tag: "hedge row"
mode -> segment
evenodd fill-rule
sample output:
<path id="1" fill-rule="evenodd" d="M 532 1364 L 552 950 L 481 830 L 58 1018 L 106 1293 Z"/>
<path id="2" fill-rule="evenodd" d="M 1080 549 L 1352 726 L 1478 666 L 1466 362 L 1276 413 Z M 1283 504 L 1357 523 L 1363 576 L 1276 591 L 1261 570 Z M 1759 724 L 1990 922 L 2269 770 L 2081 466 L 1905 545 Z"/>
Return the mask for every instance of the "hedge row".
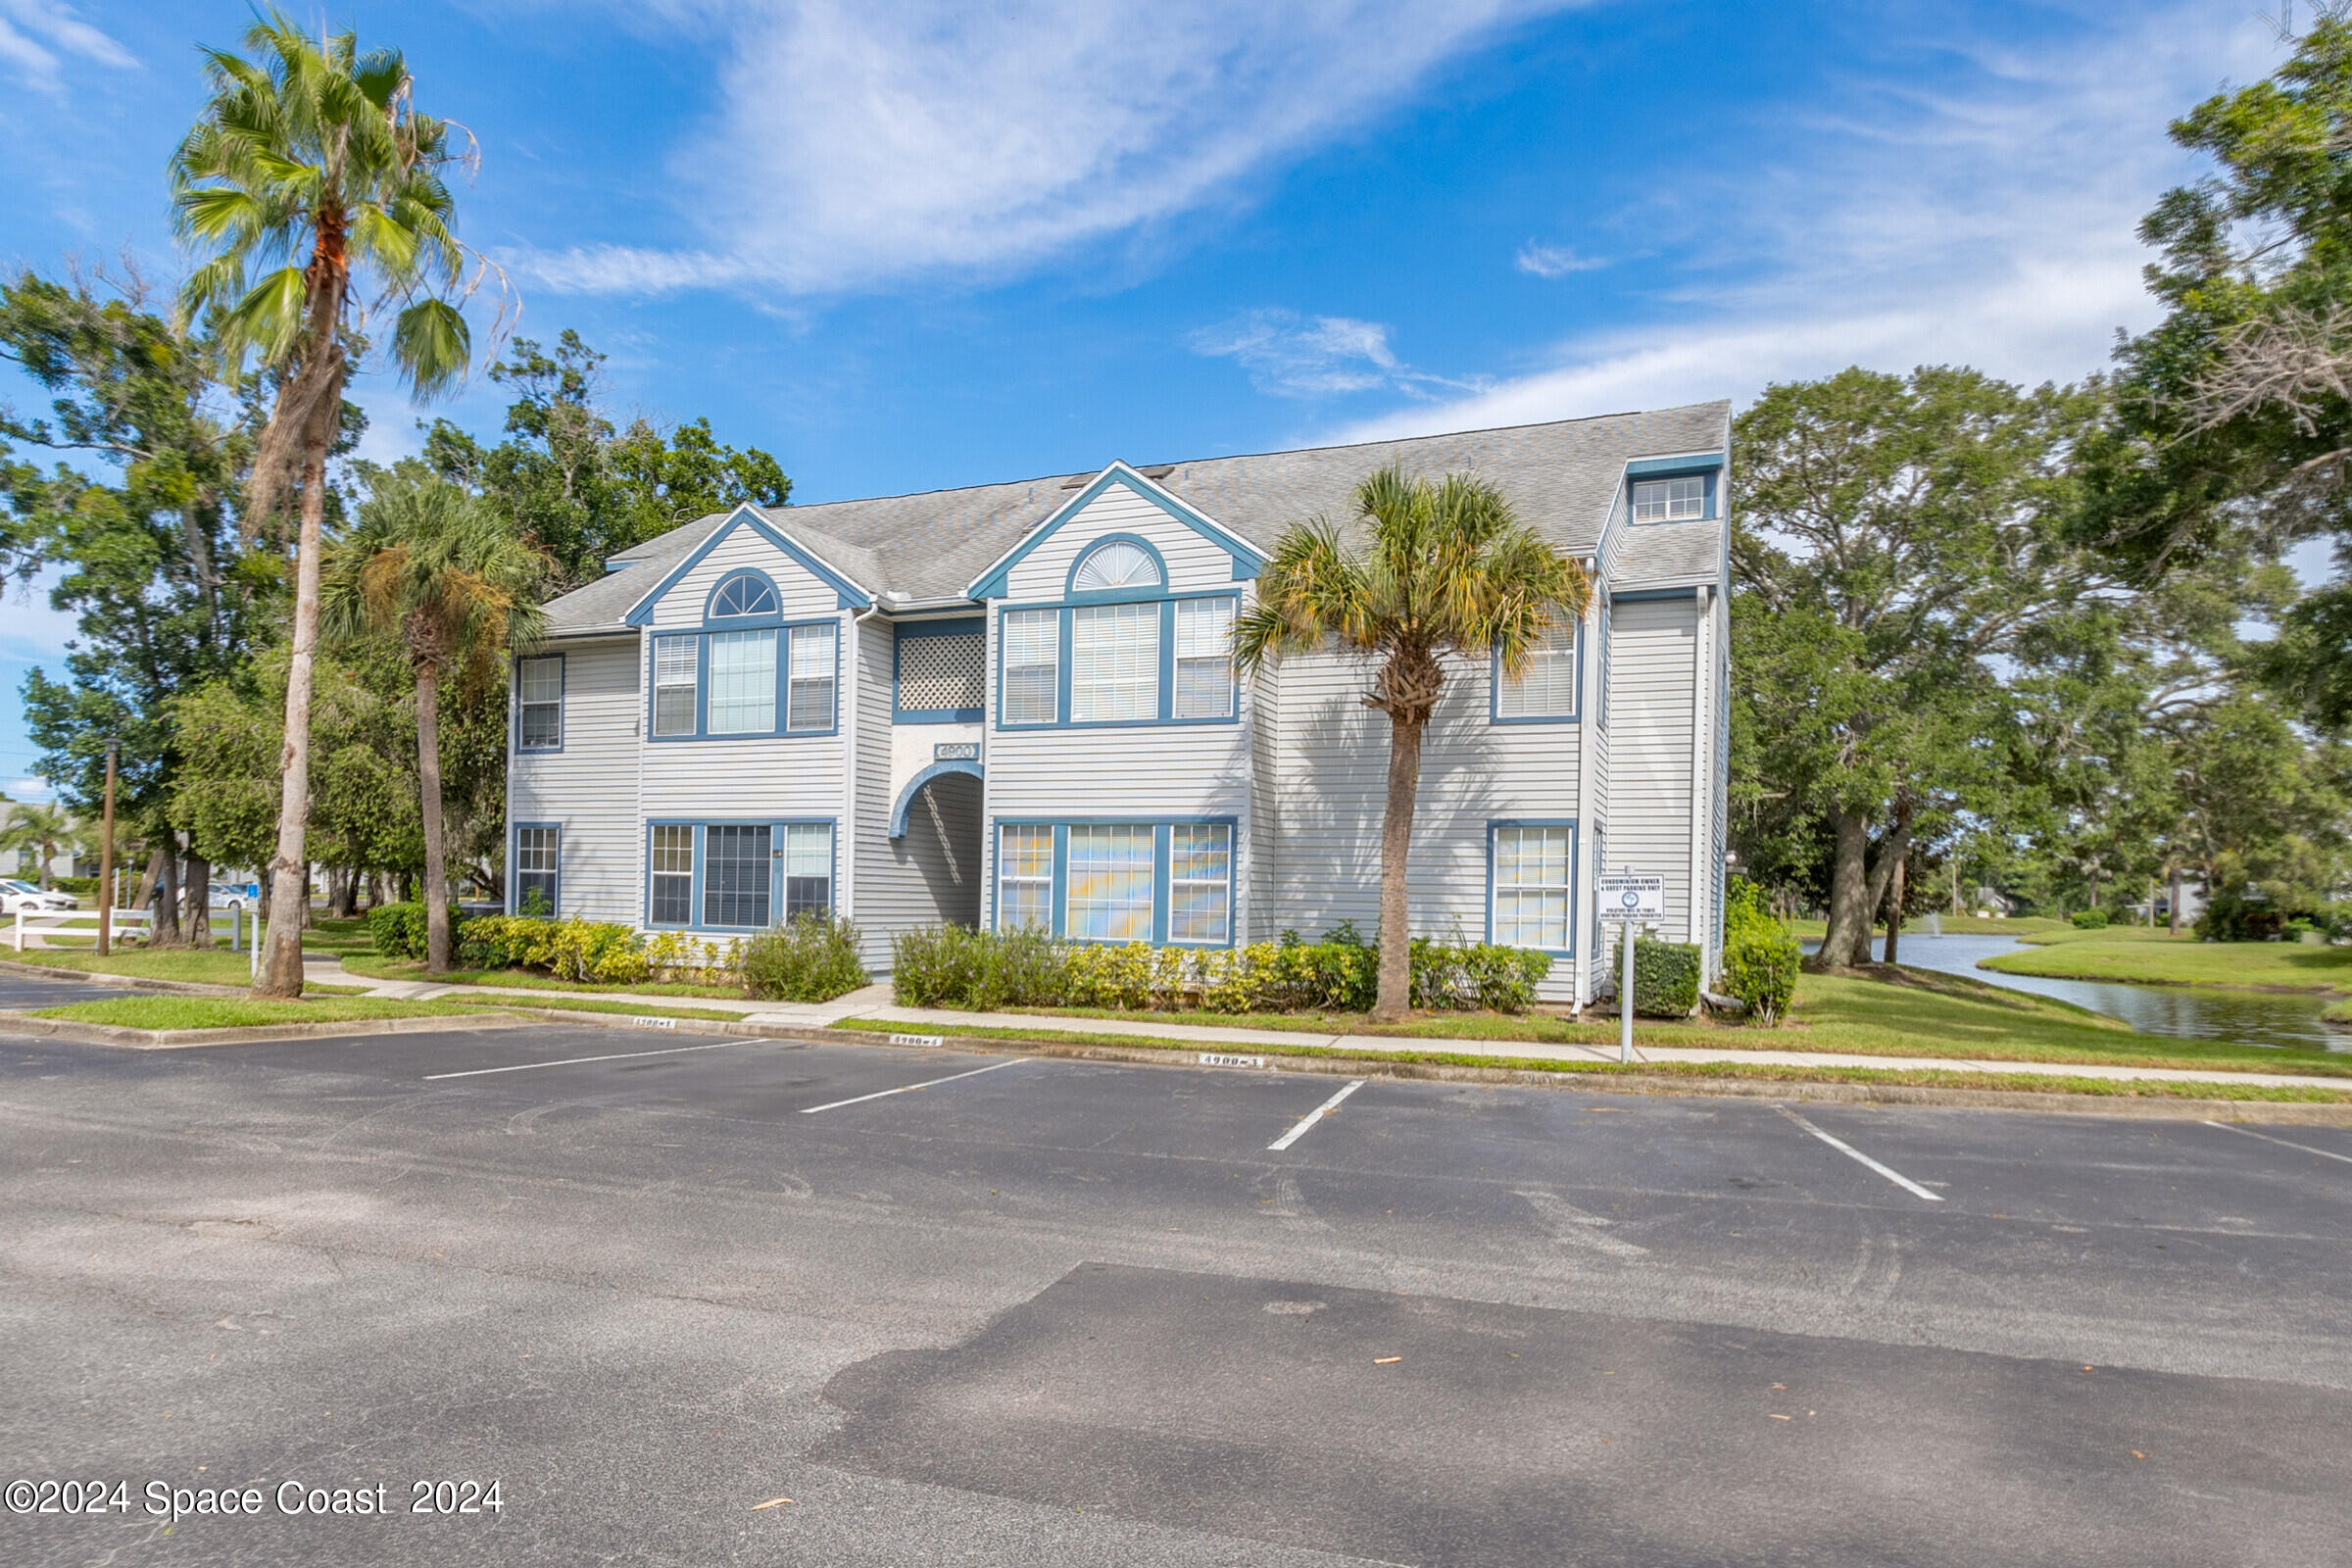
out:
<path id="1" fill-rule="evenodd" d="M 1312 945 L 1292 938 L 1234 949 L 1199 950 L 1071 942 L 1029 930 L 1004 934 L 943 925 L 903 932 L 894 942 L 893 993 L 899 1004 L 990 1010 L 1023 1006 L 1168 1010 L 1200 1009 L 1222 1013 L 1370 1010 L 1377 992 L 1378 950 L 1346 927 Z M 1552 959 L 1543 954 L 1486 944 L 1446 944 L 1422 939 L 1411 944 L 1411 1004 L 1417 1007 L 1521 1011 L 1531 1004 Z"/>
<path id="2" fill-rule="evenodd" d="M 746 938 L 710 940 L 673 931 L 646 935 L 619 923 L 499 915 L 466 917 L 452 908 L 453 959 L 459 968 L 476 970 L 524 969 L 578 983 L 623 985 L 656 980 L 745 988 L 746 995 L 763 1000 L 820 1003 L 861 987 L 870 979 L 858 958 L 858 935 L 852 923 L 808 915 Z M 368 915 L 370 940 L 380 955 L 418 961 L 426 956 L 426 910 L 420 903 L 379 906 Z"/>

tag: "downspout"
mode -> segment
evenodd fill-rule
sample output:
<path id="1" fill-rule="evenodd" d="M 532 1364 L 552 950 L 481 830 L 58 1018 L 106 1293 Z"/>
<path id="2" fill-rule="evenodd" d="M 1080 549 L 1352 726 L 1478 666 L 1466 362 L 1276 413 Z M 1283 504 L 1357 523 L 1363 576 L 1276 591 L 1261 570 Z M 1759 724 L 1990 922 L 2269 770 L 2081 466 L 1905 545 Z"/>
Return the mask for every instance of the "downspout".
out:
<path id="1" fill-rule="evenodd" d="M 1702 973 L 1712 981 L 1705 951 L 1709 924 L 1704 918 L 1707 888 L 1712 885 L 1704 866 L 1711 845 L 1712 775 L 1708 756 L 1712 728 L 1709 696 L 1713 670 L 1711 589 L 1703 584 L 1696 589 L 1693 634 L 1693 697 L 1690 786 L 1690 875 L 1687 941 L 1701 949 Z"/>

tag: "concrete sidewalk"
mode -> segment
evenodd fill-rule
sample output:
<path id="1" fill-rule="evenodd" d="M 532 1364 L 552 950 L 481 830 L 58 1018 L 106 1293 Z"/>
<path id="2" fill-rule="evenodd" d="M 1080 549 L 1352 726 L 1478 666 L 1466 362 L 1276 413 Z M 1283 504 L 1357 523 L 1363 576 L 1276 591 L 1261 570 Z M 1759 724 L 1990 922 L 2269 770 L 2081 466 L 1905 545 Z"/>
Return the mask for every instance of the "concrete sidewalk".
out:
<path id="1" fill-rule="evenodd" d="M 375 981 L 348 974 L 338 963 L 313 966 L 320 982 L 369 984 L 371 995 L 418 1000 L 466 997 L 503 998 L 519 1002 L 556 995 L 638 1004 L 652 1009 L 674 1004 L 737 1012 L 747 1025 L 804 1029 L 858 1019 L 906 1025 L 909 1032 L 946 1035 L 976 1029 L 1122 1036 L 1156 1042 L 1179 1041 L 1203 1048 L 1310 1047 L 1365 1056 L 1433 1052 L 1498 1058 L 1615 1062 L 1616 1046 L 1430 1037 L 1378 1036 L 1193 1025 L 1176 1015 L 1148 1021 L 903 1007 L 892 1004 L 887 985 L 869 986 L 824 1004 L 794 1004 L 697 997 L 668 998 L 631 993 L 546 992 L 525 988 Z M 1638 1047 L 1634 1054 L 1638 1064 L 1733 1063 L 1796 1067 L 1886 1069 L 2058 1076 L 2113 1081 L 2151 1081 L 2329 1089 L 2352 1093 L 2352 1078 L 2306 1074 L 1871 1054 L 1728 1047 Z"/>

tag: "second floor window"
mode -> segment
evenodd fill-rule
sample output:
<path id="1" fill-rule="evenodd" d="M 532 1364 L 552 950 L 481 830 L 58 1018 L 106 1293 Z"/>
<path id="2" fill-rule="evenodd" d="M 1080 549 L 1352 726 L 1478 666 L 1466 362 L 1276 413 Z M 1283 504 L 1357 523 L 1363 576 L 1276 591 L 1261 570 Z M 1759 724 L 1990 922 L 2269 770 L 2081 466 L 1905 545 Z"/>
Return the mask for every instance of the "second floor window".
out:
<path id="1" fill-rule="evenodd" d="M 564 669 L 562 657 L 542 657 L 520 660 L 517 666 L 518 704 L 519 708 L 517 745 L 522 751 L 559 750 L 563 745 L 562 710 Z"/>
<path id="2" fill-rule="evenodd" d="M 1058 612 L 1054 610 L 1007 612 L 1003 618 L 1003 691 L 1000 698 L 1002 721 L 1010 724 L 1052 724 L 1057 719 L 1058 647 Z"/>
<path id="3" fill-rule="evenodd" d="M 1688 475 L 1661 479 L 1637 481 L 1633 487 L 1633 519 L 1638 522 L 1698 519 L 1705 515 L 1707 479 L 1702 475 Z"/>
<path id="4" fill-rule="evenodd" d="M 1577 623 L 1554 619 L 1529 658 L 1527 667 L 1516 680 L 1497 670 L 1496 715 L 1503 718 L 1571 717 L 1577 712 Z"/>
<path id="5" fill-rule="evenodd" d="M 1071 720 L 1077 722 L 1152 720 L 1158 717 L 1159 605 L 1152 603 L 1081 606 L 1072 612 Z"/>
<path id="6" fill-rule="evenodd" d="M 710 635 L 710 688 L 707 716 L 709 734 L 716 735 L 765 732 L 775 728 L 776 634 L 772 628 L 755 631 L 716 633 Z"/>
<path id="7" fill-rule="evenodd" d="M 1180 601 L 1175 608 L 1175 647 L 1174 718 L 1224 718 L 1233 713 L 1232 630 L 1236 603 L 1230 597 Z"/>
<path id="8" fill-rule="evenodd" d="M 836 625 L 826 623 L 794 627 L 791 631 L 790 681 L 785 728 L 792 731 L 828 729 L 834 721 L 836 667 Z"/>
<path id="9" fill-rule="evenodd" d="M 692 735 L 697 729 L 698 637 L 687 635 L 655 638 L 653 734 L 657 736 Z"/>

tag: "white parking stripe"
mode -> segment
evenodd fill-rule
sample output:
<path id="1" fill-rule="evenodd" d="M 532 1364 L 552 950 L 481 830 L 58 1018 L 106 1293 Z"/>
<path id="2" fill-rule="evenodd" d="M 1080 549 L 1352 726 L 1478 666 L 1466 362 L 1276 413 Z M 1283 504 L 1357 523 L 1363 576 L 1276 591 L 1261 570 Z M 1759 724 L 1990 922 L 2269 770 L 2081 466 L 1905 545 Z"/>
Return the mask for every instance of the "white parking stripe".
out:
<path id="1" fill-rule="evenodd" d="M 863 1102 L 900 1094 L 911 1092 L 1019 1064 L 1035 1058 L 1016 1058 L 1011 1060 L 995 1063 L 988 1066 L 918 1083 L 903 1086 L 810 1107 L 803 1107 L 801 1113 L 809 1114 Z"/>
<path id="2" fill-rule="evenodd" d="M 730 1048 L 758 1043 L 756 1036 L 686 1047 L 595 1055 L 428 1075 L 421 1081 L 434 1081 L 537 1069 L 556 1066 L 662 1055 Z"/>
<path id="3" fill-rule="evenodd" d="M 1943 1201 L 1941 1196 L 1930 1191 L 1825 1131 L 1784 1105 L 1774 1105 L 1776 1109 L 1813 1136 L 1907 1191 L 1928 1201 Z"/>
<path id="4" fill-rule="evenodd" d="M 1335 1110 L 1348 1097 L 1363 1086 L 1364 1080 L 1353 1080 L 1300 1120 L 1279 1139 L 1267 1147 L 1270 1152 L 1285 1151 L 1317 1122 Z"/>
<path id="5" fill-rule="evenodd" d="M 2206 1120 L 2201 1123 L 2210 1127 L 2233 1132 L 2262 1141 L 2300 1152 L 2352 1164 L 2352 1156 L 2322 1150 L 2254 1132 L 2241 1127 Z"/>

